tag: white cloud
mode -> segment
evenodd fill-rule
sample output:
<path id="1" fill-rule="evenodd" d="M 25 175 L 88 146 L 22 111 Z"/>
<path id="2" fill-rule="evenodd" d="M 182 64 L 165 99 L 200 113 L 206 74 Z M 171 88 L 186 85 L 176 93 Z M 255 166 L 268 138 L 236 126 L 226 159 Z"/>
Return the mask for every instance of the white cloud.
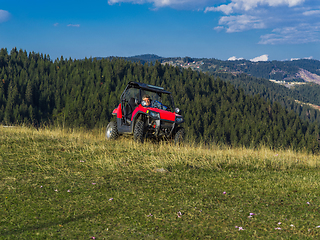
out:
<path id="1" fill-rule="evenodd" d="M 245 30 L 254 29 L 260 29 L 265 28 L 265 26 L 263 22 L 259 18 L 255 16 L 243 15 L 239 15 L 235 16 L 224 16 L 220 18 L 219 23 L 220 25 L 224 25 L 228 26 L 226 31 L 230 33 L 235 32 L 240 32 Z"/>
<path id="2" fill-rule="evenodd" d="M 245 58 L 238 58 L 235 56 L 233 56 L 229 58 L 228 61 L 234 61 L 238 60 L 242 60 Z"/>
<path id="3" fill-rule="evenodd" d="M 155 8 L 168 7 L 179 9 L 205 9 L 204 12 L 208 14 L 211 12 L 219 12 L 225 15 L 220 17 L 218 25 L 212 28 L 217 31 L 225 31 L 229 33 L 246 31 L 254 29 L 264 29 L 270 32 L 260 37 L 260 44 L 279 44 L 290 43 L 294 44 L 299 43 L 320 42 L 320 36 L 319 30 L 320 20 L 320 2 L 312 0 L 108 0 L 108 4 L 113 4 L 125 2 L 135 4 L 152 4 Z"/>
<path id="4" fill-rule="evenodd" d="M 228 4 L 224 4 L 217 7 L 207 7 L 204 12 L 213 11 L 221 11 L 226 14 L 228 15 L 235 12 L 242 11 L 249 11 L 258 7 L 259 6 L 268 6 L 272 7 L 281 6 L 287 6 L 291 7 L 296 6 L 303 3 L 306 0 L 233 0 Z"/>
<path id="5" fill-rule="evenodd" d="M 320 13 L 320 10 L 309 10 L 304 12 L 303 11 L 303 15 L 307 16 L 311 16 L 318 15 L 319 17 Z"/>
<path id="6" fill-rule="evenodd" d="M 249 60 L 252 62 L 267 61 L 268 61 L 268 55 L 266 54 L 264 55 L 263 55 L 256 57 L 252 59 Z"/>
<path id="7" fill-rule="evenodd" d="M 277 28 L 272 31 L 273 33 L 261 36 L 260 44 L 284 44 L 288 43 L 293 44 L 300 44 L 314 42 L 320 42 L 320 23 L 314 24 L 315 25 L 305 24 L 303 23 L 293 27 L 289 27 Z"/>
<path id="8" fill-rule="evenodd" d="M 235 5 L 234 3 L 231 3 L 227 5 L 221 5 L 217 7 L 206 7 L 205 12 L 216 11 L 220 11 L 226 14 L 227 15 L 231 14 L 232 12 L 233 14 L 233 9 Z"/>
<path id="9" fill-rule="evenodd" d="M 227 33 L 240 32 L 255 29 L 270 29 L 270 33 L 261 36 L 259 44 L 301 44 L 313 42 L 320 42 L 320 4 L 310 0 L 232 0 L 227 4 L 222 4 L 212 7 L 207 7 L 204 11 L 208 13 L 212 11 L 221 12 L 227 16 L 220 17 L 219 23 L 220 24 L 213 29 L 221 31 L 223 28 Z"/>
<path id="10" fill-rule="evenodd" d="M 5 22 L 9 20 L 11 15 L 8 11 L 2 10 L 0 10 L 0 23 L 3 22 Z"/>
<path id="11" fill-rule="evenodd" d="M 66 26 L 71 27 L 80 27 L 80 24 L 69 24 Z"/>
<path id="12" fill-rule="evenodd" d="M 53 26 L 57 27 L 59 24 L 60 23 L 57 23 L 53 24 Z"/>
<path id="13" fill-rule="evenodd" d="M 222 26 L 218 26 L 213 29 L 216 30 L 218 32 L 224 30 L 222 29 L 226 29 Z"/>

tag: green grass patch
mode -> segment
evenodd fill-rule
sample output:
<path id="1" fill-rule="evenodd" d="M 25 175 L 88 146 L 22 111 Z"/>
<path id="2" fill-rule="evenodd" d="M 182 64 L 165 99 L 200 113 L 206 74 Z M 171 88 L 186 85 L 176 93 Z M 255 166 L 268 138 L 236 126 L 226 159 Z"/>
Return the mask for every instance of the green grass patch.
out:
<path id="1" fill-rule="evenodd" d="M 185 146 L 179 147 L 168 144 L 136 144 L 129 139 L 122 139 L 112 142 L 105 142 L 102 132 L 82 132 L 42 129 L 36 130 L 25 128 L 1 128 L 0 127 L 0 199 L 0 239 L 106 239 L 250 239 L 254 238 L 271 239 L 316 239 L 320 237 L 320 207 L 319 189 L 320 177 L 318 156 L 288 151 L 275 152 L 267 149 L 231 149 L 214 146 L 209 150 L 200 146 Z"/>

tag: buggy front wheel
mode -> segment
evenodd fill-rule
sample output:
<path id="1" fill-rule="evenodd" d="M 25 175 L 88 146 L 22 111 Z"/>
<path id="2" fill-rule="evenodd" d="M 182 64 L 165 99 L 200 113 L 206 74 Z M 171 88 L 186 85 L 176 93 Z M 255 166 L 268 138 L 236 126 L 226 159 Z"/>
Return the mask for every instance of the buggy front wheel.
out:
<path id="1" fill-rule="evenodd" d="M 183 127 L 179 127 L 181 128 L 178 128 L 175 134 L 174 139 L 174 143 L 178 145 L 182 144 L 184 141 L 185 136 L 185 132 Z"/>
<path id="2" fill-rule="evenodd" d="M 113 140 L 117 139 L 119 135 L 117 127 L 117 123 L 112 121 L 108 124 L 108 125 L 106 129 L 106 139 L 109 140 Z"/>
<path id="3" fill-rule="evenodd" d="M 145 136 L 144 123 L 143 121 L 139 121 L 135 124 L 134 131 L 134 141 L 141 143 L 145 142 L 144 141 Z"/>

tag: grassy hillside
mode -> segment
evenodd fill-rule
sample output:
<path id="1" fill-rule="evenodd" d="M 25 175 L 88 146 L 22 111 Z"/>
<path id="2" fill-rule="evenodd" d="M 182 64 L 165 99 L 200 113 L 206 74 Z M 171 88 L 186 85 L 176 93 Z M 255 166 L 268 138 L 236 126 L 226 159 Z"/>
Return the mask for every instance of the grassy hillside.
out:
<path id="1" fill-rule="evenodd" d="M 317 194 L 320 180 L 319 167 L 319 156 L 288 151 L 273 151 L 263 148 L 256 150 L 240 148 L 225 148 L 217 146 L 184 146 L 178 147 L 167 144 L 158 145 L 147 143 L 143 145 L 135 144 L 130 138 L 112 142 L 104 141 L 104 131 L 87 132 L 83 131 L 54 129 L 41 129 L 37 130 L 20 127 L 5 128 L 0 126 L 1 201 L 0 206 L 1 216 L 0 235 L 2 239 L 168 239 L 223 239 L 227 238 L 235 239 L 262 238 L 305 239 L 316 238 L 320 236 L 319 208 L 320 200 Z"/>

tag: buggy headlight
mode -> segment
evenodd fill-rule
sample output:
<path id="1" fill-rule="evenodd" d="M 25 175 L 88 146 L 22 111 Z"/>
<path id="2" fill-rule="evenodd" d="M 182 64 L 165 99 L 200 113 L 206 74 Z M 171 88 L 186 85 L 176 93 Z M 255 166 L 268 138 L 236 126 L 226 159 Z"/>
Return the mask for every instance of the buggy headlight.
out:
<path id="1" fill-rule="evenodd" d="M 179 123 L 177 124 L 184 122 L 184 121 L 183 117 L 176 117 L 175 121 L 177 122 L 175 123 Z"/>
<path id="2" fill-rule="evenodd" d="M 152 111 L 149 111 L 149 115 L 153 118 L 156 119 L 160 119 L 160 113 Z"/>

